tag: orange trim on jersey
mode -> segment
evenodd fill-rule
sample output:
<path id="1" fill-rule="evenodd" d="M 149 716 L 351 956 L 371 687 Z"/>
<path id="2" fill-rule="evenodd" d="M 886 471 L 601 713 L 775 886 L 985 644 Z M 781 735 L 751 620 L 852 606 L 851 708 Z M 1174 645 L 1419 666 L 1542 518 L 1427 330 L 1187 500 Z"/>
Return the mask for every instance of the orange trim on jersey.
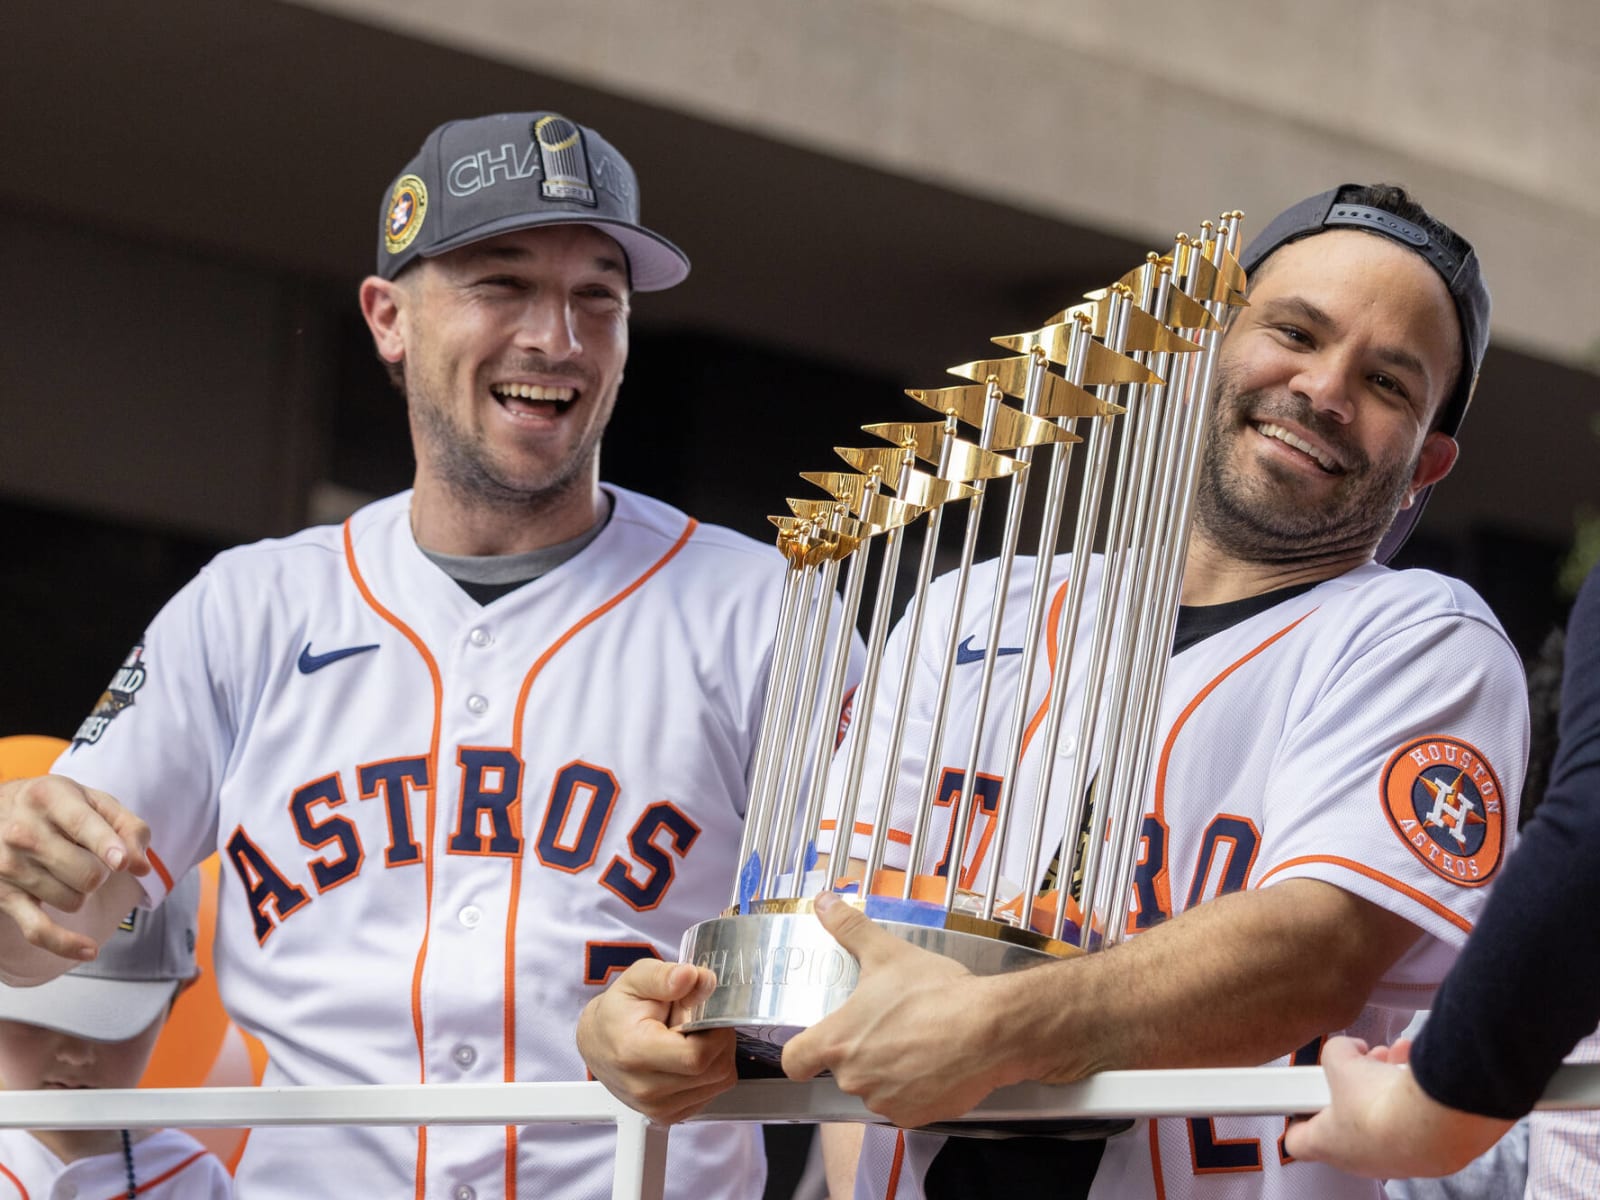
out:
<path id="1" fill-rule="evenodd" d="M 357 564 L 353 545 L 352 518 L 346 520 L 343 527 L 343 543 L 347 568 L 360 595 L 373 610 L 412 644 L 428 669 L 433 687 L 434 715 L 428 758 L 429 766 L 423 853 L 425 900 L 423 933 L 414 967 L 411 994 L 414 1030 L 418 1049 L 419 1083 L 427 1082 L 421 997 L 422 977 L 431 932 L 432 864 L 436 818 L 435 801 L 440 775 L 439 751 L 442 715 L 442 677 L 437 662 L 419 635 L 394 613 L 379 602 L 366 583 Z M 418 1146 L 415 1179 L 415 1199 L 425 1200 L 425 1178 L 427 1142 L 427 1128 L 418 1127 Z"/>
<path id="2" fill-rule="evenodd" d="M 891 828 L 886 835 L 888 840 L 909 846 L 911 839 L 909 832 Z M 857 820 L 854 824 L 854 834 L 858 836 L 870 836 L 874 831 L 874 825 Z M 837 825 L 836 819 L 824 819 L 819 826 L 819 831 L 828 831 L 836 829 Z"/>
<path id="3" fill-rule="evenodd" d="M 1025 727 L 1018 753 L 1019 770 L 1017 774 L 1020 779 L 1020 763 L 1025 759 L 1033 738 L 1045 720 L 1049 709 L 1060 650 L 1057 640 L 1057 631 L 1070 580 L 1063 582 L 1057 590 L 1047 611 L 1045 624 L 1047 661 L 1049 668 L 1047 688 L 1039 706 Z M 965 877 L 957 881 L 963 886 L 971 887 L 988 852 L 1001 805 L 1009 804 L 1012 798 L 1010 790 L 1016 786 L 1018 779 L 1002 782 L 1002 789 L 995 813 L 981 836 L 971 868 Z"/>
<path id="4" fill-rule="evenodd" d="M 1061 611 L 1065 601 L 1068 583 L 1064 582 L 1058 589 L 1048 610 L 1046 621 L 1046 645 L 1049 674 L 1052 686 L 1048 687 L 1039 707 L 1025 729 L 1019 754 L 1019 762 L 1024 757 L 1035 733 L 1044 720 L 1048 710 L 1059 653 L 1056 637 Z"/>
<path id="5" fill-rule="evenodd" d="M 146 856 L 152 866 L 169 894 L 175 883 L 167 866 L 153 850 L 147 849 Z"/>
<path id="6" fill-rule="evenodd" d="M 1199 707 L 1228 677 L 1289 633 L 1317 610 L 1312 609 L 1272 635 L 1221 672 L 1189 702 L 1172 726 L 1165 741 L 1159 761 L 1154 799 L 1155 816 L 1164 824 L 1164 799 L 1167 770 L 1177 737 L 1189 719 Z"/>
<path id="7" fill-rule="evenodd" d="M 18 1177 L 2 1164 L 0 1164 L 0 1175 L 2 1175 L 13 1183 L 17 1189 L 21 1200 L 30 1200 L 30 1195 L 26 1188 Z"/>
<path id="8" fill-rule="evenodd" d="M 1473 927 L 1471 922 L 1460 916 L 1424 892 L 1355 860 L 1332 855 L 1305 855 L 1288 860 L 1272 868 L 1256 884 L 1257 888 L 1265 885 L 1266 881 L 1279 872 L 1298 865 L 1321 862 L 1344 867 L 1403 894 L 1432 911 L 1465 932 L 1470 933 Z"/>
<path id="9" fill-rule="evenodd" d="M 885 1200 L 895 1200 L 897 1193 L 899 1178 L 903 1163 L 905 1146 L 903 1130 L 897 1130 L 896 1144 L 886 1185 Z"/>
<path id="10" fill-rule="evenodd" d="M 135 1190 L 135 1194 L 143 1193 L 172 1178 L 207 1155 L 208 1151 L 202 1149 L 195 1152 L 164 1173 L 139 1184 Z"/>
<path id="11" fill-rule="evenodd" d="M 1169 730 L 1159 758 L 1153 801 L 1153 816 L 1162 828 L 1164 841 L 1169 830 L 1164 818 L 1164 802 L 1168 768 L 1177 738 L 1190 718 L 1204 701 L 1229 677 L 1290 632 L 1318 609 L 1314 608 L 1269 637 L 1223 670 L 1198 692 L 1182 711 Z M 1151 882 L 1160 911 L 1169 915 L 1173 912 L 1168 865 L 1164 861 Z"/>
<path id="12" fill-rule="evenodd" d="M 661 557 L 628 585 L 573 624 L 540 655 L 525 676 L 514 711 L 512 753 L 521 761 L 525 711 L 534 681 L 551 659 L 581 632 L 627 600 L 681 551 L 699 526 L 697 520 L 689 518 L 680 536 Z M 503 1017 L 504 1081 L 515 1082 L 515 937 L 522 870 L 528 838 L 523 834 L 524 853 L 512 858 L 510 892 L 505 930 L 505 979 Z M 506 1126 L 506 1196 L 517 1196 L 517 1126 Z"/>

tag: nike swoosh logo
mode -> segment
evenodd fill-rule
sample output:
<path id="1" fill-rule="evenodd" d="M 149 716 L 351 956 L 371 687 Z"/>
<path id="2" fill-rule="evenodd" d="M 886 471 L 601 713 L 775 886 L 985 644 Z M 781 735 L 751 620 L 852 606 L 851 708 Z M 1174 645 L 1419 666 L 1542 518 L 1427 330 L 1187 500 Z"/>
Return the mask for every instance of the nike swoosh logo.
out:
<path id="1" fill-rule="evenodd" d="M 325 667 L 348 657 L 380 648 L 378 644 L 373 644 L 344 648 L 318 655 L 312 653 L 309 641 L 300 654 L 297 662 L 298 672 L 308 675 Z"/>
<path id="2" fill-rule="evenodd" d="M 971 644 L 974 639 L 974 635 L 966 638 L 957 646 L 956 665 L 961 665 L 981 661 L 988 652 L 983 649 L 974 649 Z M 995 651 L 996 657 L 1022 653 L 1022 647 L 1000 647 Z"/>

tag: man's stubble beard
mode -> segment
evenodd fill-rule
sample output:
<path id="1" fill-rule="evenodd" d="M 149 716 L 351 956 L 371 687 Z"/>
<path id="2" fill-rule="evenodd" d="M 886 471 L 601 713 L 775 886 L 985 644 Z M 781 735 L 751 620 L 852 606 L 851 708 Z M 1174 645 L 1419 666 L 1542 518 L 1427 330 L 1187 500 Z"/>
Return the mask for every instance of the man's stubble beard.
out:
<path id="1" fill-rule="evenodd" d="M 1241 561 L 1289 564 L 1340 557 L 1375 545 L 1393 521 L 1414 476 L 1416 461 L 1374 461 L 1352 443 L 1340 428 L 1313 410 L 1309 402 L 1299 397 L 1272 398 L 1266 390 L 1238 394 L 1227 366 L 1219 366 L 1212 411 L 1203 439 L 1201 475 L 1196 503 L 1196 527 L 1210 543 Z M 1281 418 L 1315 432 L 1334 448 L 1347 469 L 1330 503 L 1295 502 L 1293 487 L 1275 487 L 1269 475 L 1245 476 L 1228 461 L 1228 451 L 1250 434 L 1241 413 L 1256 421 Z"/>
<path id="2" fill-rule="evenodd" d="M 408 404 L 416 435 L 418 454 L 427 453 L 433 475 L 454 497 L 468 505 L 531 514 L 557 506 L 565 497 L 588 489 L 605 425 L 589 430 L 584 440 L 550 477 L 526 483 L 506 479 L 497 472 L 484 438 L 462 427 L 447 408 L 432 401 L 425 387 L 407 377 Z"/>

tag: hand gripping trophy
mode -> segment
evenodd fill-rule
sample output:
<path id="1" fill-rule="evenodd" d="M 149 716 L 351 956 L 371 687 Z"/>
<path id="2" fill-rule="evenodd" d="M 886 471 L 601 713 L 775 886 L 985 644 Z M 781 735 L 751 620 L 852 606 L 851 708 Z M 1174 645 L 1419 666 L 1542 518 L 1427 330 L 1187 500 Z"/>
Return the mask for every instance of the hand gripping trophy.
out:
<path id="1" fill-rule="evenodd" d="M 790 499 L 790 514 L 773 518 L 789 569 L 738 868 L 727 911 L 688 930 L 681 957 L 717 973 L 716 991 L 683 1014 L 680 1030 L 736 1027 L 745 1057 L 775 1064 L 787 1039 L 841 1005 L 855 985 L 858 966 L 812 917 L 810 897 L 827 888 L 847 896 L 892 933 L 987 975 L 1114 945 L 1126 934 L 1154 764 L 1161 693 L 1173 633 L 1217 345 L 1226 308 L 1244 303 L 1237 211 L 1174 245 L 1034 331 L 992 339 L 1015 355 L 950 368 L 969 384 L 906 393 L 940 419 L 863 426 L 887 445 L 836 451 L 852 470 L 802 473 L 831 499 Z M 853 697 L 843 695 L 848 659 L 870 573 L 875 575 L 864 672 Z M 946 507 L 965 503 L 965 526 L 954 567 L 935 579 Z M 1006 493 L 997 553 L 976 561 L 986 503 Z M 921 525 L 915 575 L 902 579 L 902 544 Z M 1037 546 L 1031 559 L 1016 552 L 1026 530 Z M 898 594 L 906 611 L 890 633 Z"/>

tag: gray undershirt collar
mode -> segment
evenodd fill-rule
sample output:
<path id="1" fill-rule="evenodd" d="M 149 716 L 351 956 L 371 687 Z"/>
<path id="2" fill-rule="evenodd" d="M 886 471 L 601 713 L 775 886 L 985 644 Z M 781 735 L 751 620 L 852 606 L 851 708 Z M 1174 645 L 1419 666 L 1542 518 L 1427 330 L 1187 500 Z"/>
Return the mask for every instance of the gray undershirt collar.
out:
<path id="1" fill-rule="evenodd" d="M 426 557 L 459 584 L 485 585 L 508 590 L 542 577 L 577 555 L 598 537 L 609 521 L 614 504 L 608 494 L 606 516 L 579 536 L 557 544 L 518 554 L 475 556 L 449 555 L 418 547 Z"/>

